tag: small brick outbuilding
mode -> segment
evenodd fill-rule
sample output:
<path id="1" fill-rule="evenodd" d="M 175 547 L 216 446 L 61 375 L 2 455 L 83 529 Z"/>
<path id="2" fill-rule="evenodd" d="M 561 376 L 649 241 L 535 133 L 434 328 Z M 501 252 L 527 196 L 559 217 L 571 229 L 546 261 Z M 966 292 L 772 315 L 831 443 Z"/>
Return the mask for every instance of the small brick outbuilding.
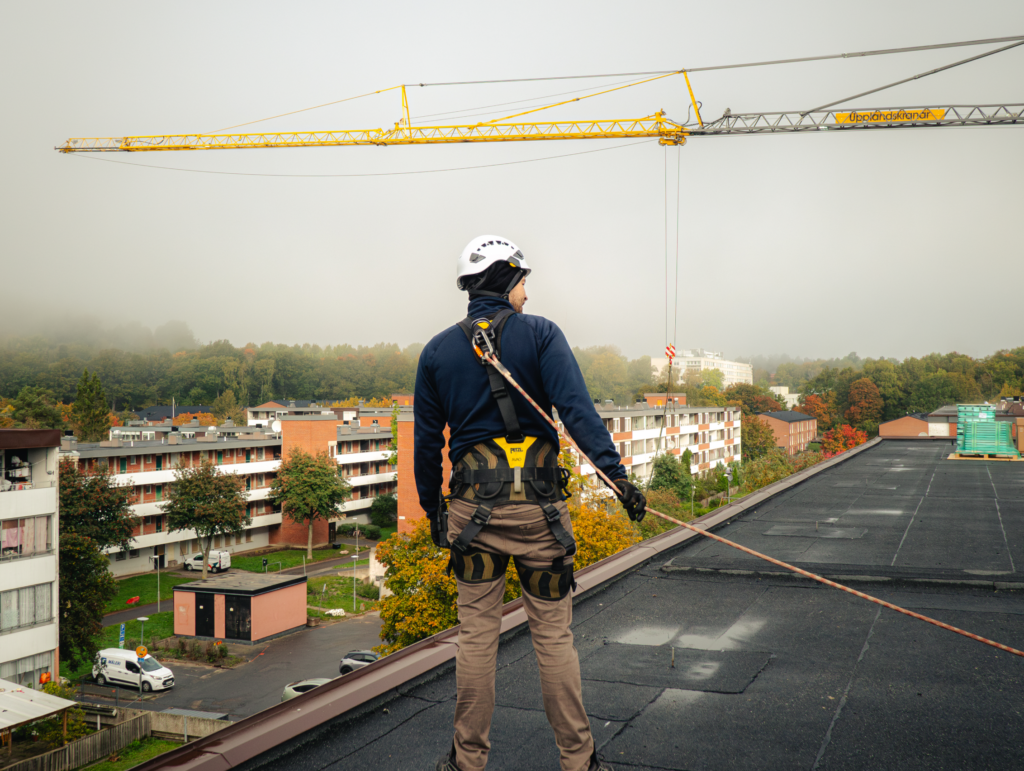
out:
<path id="1" fill-rule="evenodd" d="M 203 640 L 221 639 L 243 644 L 258 643 L 296 630 L 306 625 L 307 611 L 307 578 L 303 576 L 289 576 L 243 573 L 235 573 L 227 576 L 202 580 L 176 586 L 174 590 L 174 634 L 180 637 L 192 637 Z"/>

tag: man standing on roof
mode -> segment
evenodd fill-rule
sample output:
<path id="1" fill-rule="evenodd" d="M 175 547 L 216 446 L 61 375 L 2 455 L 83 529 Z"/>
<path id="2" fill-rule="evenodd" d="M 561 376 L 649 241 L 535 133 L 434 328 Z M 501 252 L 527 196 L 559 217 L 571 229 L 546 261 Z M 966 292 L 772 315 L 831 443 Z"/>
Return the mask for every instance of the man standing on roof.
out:
<path id="1" fill-rule="evenodd" d="M 491 350 L 537 403 L 550 414 L 552 407 L 583 451 L 616 483 L 629 517 L 637 522 L 645 515 L 646 499 L 628 480 L 618 452 L 591 401 L 581 372 L 562 331 L 548 319 L 522 314 L 530 270 L 515 243 L 490 234 L 472 240 L 458 260 L 457 287 L 469 293 L 468 318 L 435 336 L 420 354 L 415 393 L 415 475 L 420 504 L 429 516 L 434 544 L 451 550 L 450 568 L 458 581 L 459 639 L 455 731 L 452 749 L 436 764 L 436 771 L 483 771 L 490 751 L 489 733 L 495 699 L 495 670 L 507 565 L 512 558 L 519 576 L 540 674 L 545 712 L 556 737 L 562 771 L 611 771 L 599 761 L 582 699 L 579 663 L 571 632 L 574 540 L 563 489 L 567 476 L 558 468 L 559 436 L 474 350 Z M 449 513 L 441 500 L 443 431 L 450 426 L 449 457 L 453 466 Z"/>

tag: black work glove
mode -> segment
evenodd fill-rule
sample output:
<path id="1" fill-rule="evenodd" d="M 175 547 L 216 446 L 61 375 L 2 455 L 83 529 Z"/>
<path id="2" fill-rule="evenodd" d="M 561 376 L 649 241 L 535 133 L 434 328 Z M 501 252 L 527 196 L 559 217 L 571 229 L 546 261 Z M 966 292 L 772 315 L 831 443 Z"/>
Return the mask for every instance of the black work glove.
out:
<path id="1" fill-rule="evenodd" d="M 625 509 L 630 519 L 637 522 L 642 521 L 646 513 L 646 508 L 647 502 L 645 497 L 635 486 L 625 479 L 617 479 L 613 481 L 618 489 L 618 497 Z"/>
<path id="2" fill-rule="evenodd" d="M 443 516 L 439 513 L 433 517 L 429 517 L 431 538 L 435 546 L 445 549 L 451 548 L 447 538 L 447 517 L 446 512 Z"/>

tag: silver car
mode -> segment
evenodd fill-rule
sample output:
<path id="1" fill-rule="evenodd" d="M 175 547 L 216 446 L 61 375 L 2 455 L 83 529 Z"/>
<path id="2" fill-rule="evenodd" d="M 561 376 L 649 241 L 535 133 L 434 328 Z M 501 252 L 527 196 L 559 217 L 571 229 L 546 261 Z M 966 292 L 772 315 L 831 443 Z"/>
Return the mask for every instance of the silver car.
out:
<path id="1" fill-rule="evenodd" d="M 290 683 L 284 688 L 281 700 L 283 702 L 289 700 L 331 681 L 331 678 L 314 678 Z"/>
<path id="2" fill-rule="evenodd" d="M 339 671 L 342 676 L 355 670 L 366 666 L 378 660 L 380 656 L 375 652 L 368 650 L 361 650 L 347 653 L 341 660 L 339 666 Z"/>

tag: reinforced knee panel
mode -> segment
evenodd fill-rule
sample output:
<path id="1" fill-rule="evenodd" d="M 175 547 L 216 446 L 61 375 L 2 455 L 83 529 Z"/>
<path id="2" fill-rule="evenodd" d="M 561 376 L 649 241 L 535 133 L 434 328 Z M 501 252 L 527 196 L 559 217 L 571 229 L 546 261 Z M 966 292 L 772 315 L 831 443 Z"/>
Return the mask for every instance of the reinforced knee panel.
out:
<path id="1" fill-rule="evenodd" d="M 509 559 L 508 555 L 503 555 L 471 549 L 464 553 L 452 549 L 449 565 L 449 572 L 453 572 L 458 581 L 472 584 L 485 583 L 500 580 L 504 580 Z"/>
<path id="2" fill-rule="evenodd" d="M 521 564 L 519 560 L 515 560 L 515 567 L 520 579 L 521 585 L 524 592 L 539 599 L 551 601 L 558 601 L 571 595 L 572 590 L 576 589 L 576 583 L 573 576 L 573 566 L 571 562 L 564 564 L 554 564 L 549 568 L 534 568 Z"/>

